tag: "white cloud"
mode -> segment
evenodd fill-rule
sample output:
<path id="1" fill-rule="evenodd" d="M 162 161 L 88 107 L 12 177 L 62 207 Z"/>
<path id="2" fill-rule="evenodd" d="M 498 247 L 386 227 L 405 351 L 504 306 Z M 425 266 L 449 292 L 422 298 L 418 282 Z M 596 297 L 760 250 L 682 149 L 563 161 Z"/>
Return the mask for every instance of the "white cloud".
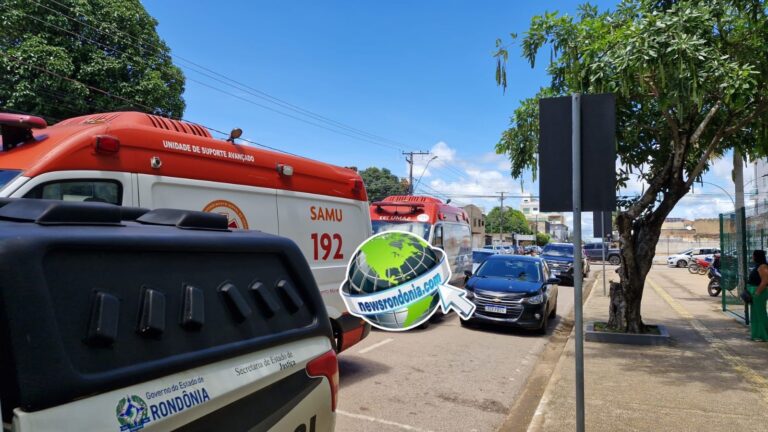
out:
<path id="1" fill-rule="evenodd" d="M 715 218 L 721 213 L 733 212 L 733 203 L 730 198 L 722 196 L 716 196 L 716 191 L 712 189 L 702 193 L 689 194 L 679 201 L 674 210 L 670 213 L 670 217 L 680 217 L 692 220 L 700 218 Z"/>
<path id="2" fill-rule="evenodd" d="M 450 147 L 447 143 L 440 141 L 431 148 L 428 155 L 414 155 L 413 171 L 414 183 L 420 178 L 428 178 L 433 176 L 434 170 L 451 165 L 455 165 L 456 150 Z M 409 167 L 406 161 L 406 172 L 408 172 Z"/>

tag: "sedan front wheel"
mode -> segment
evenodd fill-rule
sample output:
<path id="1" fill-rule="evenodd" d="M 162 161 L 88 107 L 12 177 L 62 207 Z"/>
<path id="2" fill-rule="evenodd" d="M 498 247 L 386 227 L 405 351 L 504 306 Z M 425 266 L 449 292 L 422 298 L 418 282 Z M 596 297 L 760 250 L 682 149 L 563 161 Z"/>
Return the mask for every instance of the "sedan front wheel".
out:
<path id="1" fill-rule="evenodd" d="M 540 328 L 536 330 L 537 334 L 542 335 L 546 335 L 547 333 L 548 324 L 549 318 L 549 314 L 545 314 L 542 320 L 541 326 Z"/>

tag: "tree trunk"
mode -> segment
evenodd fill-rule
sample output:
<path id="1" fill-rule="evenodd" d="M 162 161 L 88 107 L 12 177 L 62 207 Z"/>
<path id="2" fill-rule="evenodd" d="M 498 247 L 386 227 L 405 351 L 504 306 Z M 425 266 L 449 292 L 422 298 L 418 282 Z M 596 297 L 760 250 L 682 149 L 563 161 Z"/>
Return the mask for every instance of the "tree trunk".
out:
<path id="1" fill-rule="evenodd" d="M 618 214 L 617 223 L 621 239 L 622 262 L 618 271 L 620 278 L 620 283 L 612 283 L 610 291 L 609 326 L 620 331 L 631 333 L 644 333 L 646 329 L 641 317 L 641 305 L 646 276 L 651 268 L 656 247 L 660 234 L 661 226 L 668 211 L 662 211 L 663 215 L 657 214 L 647 217 L 632 220 L 626 211 Z"/>

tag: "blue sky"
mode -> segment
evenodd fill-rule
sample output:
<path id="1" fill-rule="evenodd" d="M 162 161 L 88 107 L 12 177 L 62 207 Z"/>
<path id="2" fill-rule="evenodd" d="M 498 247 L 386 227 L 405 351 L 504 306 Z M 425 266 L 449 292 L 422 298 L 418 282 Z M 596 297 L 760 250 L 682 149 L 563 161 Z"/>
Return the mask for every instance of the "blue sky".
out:
<path id="1" fill-rule="evenodd" d="M 500 191 L 521 194 L 520 181 L 510 178 L 506 159 L 492 150 L 519 100 L 532 95 L 549 81 L 542 66 L 531 69 L 513 45 L 508 70 L 509 86 L 505 95 L 495 83 L 494 43 L 497 37 L 509 41 L 509 32 L 524 33 L 532 16 L 554 10 L 574 14 L 577 1 L 406 1 L 259 1 L 193 2 L 177 0 L 141 0 L 149 12 L 159 21 L 158 31 L 187 75 L 185 118 L 225 131 L 237 126 L 244 130 L 244 137 L 296 154 L 344 166 L 387 167 L 400 176 L 407 176 L 407 166 L 399 149 L 431 151 L 439 157 L 424 170 L 425 159 L 416 161 L 415 176 L 424 173 L 420 186 L 447 194 L 492 194 Z M 254 92 L 235 89 L 194 72 L 182 58 L 206 67 L 281 100 L 365 132 L 387 139 L 386 145 L 378 145 L 306 124 L 318 121 L 253 96 Z M 730 201 L 725 195 L 703 195 L 686 199 L 672 216 L 714 216 L 718 210 L 726 211 Z M 728 188 L 729 164 L 720 163 L 706 179 Z M 460 204 L 472 202 L 489 210 L 499 200 L 455 198 Z M 278 114 L 255 104 L 267 106 L 306 120 L 302 121 Z M 537 185 L 526 178 L 524 192 L 536 193 Z M 699 192 L 721 194 L 717 189 L 706 186 Z M 597 1 L 601 8 L 611 7 L 616 1 Z M 235 95 L 228 95 L 205 86 L 213 86 Z M 630 192 L 641 189 L 639 184 L 631 186 Z M 518 200 L 504 201 L 516 206 Z"/>

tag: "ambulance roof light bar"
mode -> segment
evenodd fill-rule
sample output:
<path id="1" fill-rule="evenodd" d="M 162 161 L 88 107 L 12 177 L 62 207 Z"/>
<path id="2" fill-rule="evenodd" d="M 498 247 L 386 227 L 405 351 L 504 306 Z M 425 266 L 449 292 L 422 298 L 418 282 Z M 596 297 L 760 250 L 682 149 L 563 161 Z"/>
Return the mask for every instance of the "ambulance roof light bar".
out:
<path id="1" fill-rule="evenodd" d="M 0 113 L 0 129 L 2 129 L 2 151 L 8 151 L 25 142 L 33 140 L 32 129 L 43 129 L 47 127 L 46 121 L 42 118 L 24 114 Z"/>
<path id="2" fill-rule="evenodd" d="M 410 208 L 410 213 L 416 213 L 421 210 L 425 207 L 425 203 L 401 202 L 380 201 L 376 202 L 373 202 L 372 205 L 376 206 L 376 212 L 382 212 L 384 207 L 396 207 L 394 214 L 398 214 L 397 207 L 405 207 Z"/>

